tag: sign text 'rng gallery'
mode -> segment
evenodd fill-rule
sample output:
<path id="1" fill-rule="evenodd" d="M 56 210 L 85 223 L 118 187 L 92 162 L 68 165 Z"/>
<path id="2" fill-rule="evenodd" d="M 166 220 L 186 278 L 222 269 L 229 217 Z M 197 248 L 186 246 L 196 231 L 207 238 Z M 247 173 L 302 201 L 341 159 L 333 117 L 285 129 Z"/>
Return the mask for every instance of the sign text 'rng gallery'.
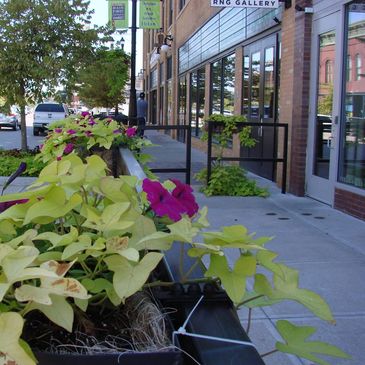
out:
<path id="1" fill-rule="evenodd" d="M 247 7 L 268 8 L 278 8 L 279 6 L 279 0 L 211 0 L 211 6 L 216 7 Z"/>

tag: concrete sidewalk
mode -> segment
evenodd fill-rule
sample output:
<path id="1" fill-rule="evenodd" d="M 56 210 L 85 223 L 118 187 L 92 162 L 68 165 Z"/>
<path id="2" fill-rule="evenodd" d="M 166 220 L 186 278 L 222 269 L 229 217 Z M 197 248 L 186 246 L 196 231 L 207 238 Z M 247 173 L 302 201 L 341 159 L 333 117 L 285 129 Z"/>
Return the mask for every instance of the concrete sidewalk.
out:
<path id="1" fill-rule="evenodd" d="M 300 287 L 313 290 L 319 294 L 329 303 L 337 323 L 333 326 L 315 318 L 310 311 L 297 303 L 287 302 L 262 309 L 255 309 L 253 313 L 253 321 L 249 335 L 261 353 L 273 350 L 275 343 L 279 338 L 274 326 L 275 321 L 279 319 L 287 319 L 298 325 L 311 325 L 317 327 L 318 331 L 313 337 L 314 340 L 325 341 L 338 346 L 353 357 L 351 361 L 334 358 L 325 359 L 332 365 L 361 365 L 365 364 L 365 262 L 365 222 L 344 214 L 309 198 L 296 197 L 290 194 L 283 195 L 274 183 L 265 179 L 254 177 L 262 187 L 268 187 L 271 196 L 267 198 L 249 197 L 206 197 L 198 191 L 199 187 L 193 179 L 193 184 L 199 206 L 208 206 L 209 211 L 208 216 L 212 229 L 217 229 L 224 225 L 242 224 L 259 236 L 275 236 L 266 247 L 279 253 L 277 260 L 300 271 Z M 148 131 L 146 136 L 158 146 L 149 148 L 146 152 L 154 156 L 155 162 L 151 163 L 151 167 L 184 167 L 185 145 L 172 139 L 164 134 Z M 313 363 L 288 355 L 277 353 L 264 358 L 267 365 L 308 365 Z M 206 155 L 200 151 L 192 149 L 192 169 L 194 174 L 206 165 Z M 159 174 L 163 180 L 173 176 L 184 181 L 184 174 Z M 247 313 L 243 309 L 239 314 L 244 326 L 247 322 Z"/>

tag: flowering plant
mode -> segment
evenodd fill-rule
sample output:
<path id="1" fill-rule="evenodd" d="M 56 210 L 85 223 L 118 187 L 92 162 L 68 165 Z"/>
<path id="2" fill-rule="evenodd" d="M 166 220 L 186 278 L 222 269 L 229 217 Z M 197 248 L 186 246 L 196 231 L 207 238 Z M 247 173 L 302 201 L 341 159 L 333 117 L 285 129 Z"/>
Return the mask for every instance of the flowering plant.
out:
<path id="1" fill-rule="evenodd" d="M 53 123 L 49 128 L 49 132 L 43 145 L 40 146 L 41 154 L 37 157 L 44 162 L 48 162 L 54 159 L 59 159 L 74 152 L 87 155 L 91 154 L 90 150 L 94 147 L 101 147 L 107 150 L 114 146 L 124 145 L 132 150 L 138 150 L 145 146 L 152 144 L 148 139 L 143 139 L 138 136 L 136 132 L 136 127 L 129 127 L 118 124 L 115 120 L 108 118 L 101 120 L 95 119 L 88 113 L 84 113 L 80 116 L 72 117 Z"/>
<path id="2" fill-rule="evenodd" d="M 201 262 L 203 257 L 208 256 L 210 263 L 205 275 L 206 280 L 220 282 L 233 302 L 238 306 L 252 307 L 269 305 L 287 299 L 294 300 L 304 305 L 320 318 L 329 321 L 334 321 L 326 302 L 314 292 L 298 288 L 298 276 L 296 271 L 273 261 L 277 255 L 263 247 L 271 239 L 267 237 L 256 238 L 240 225 L 225 227 L 220 232 L 208 232 L 207 209 L 203 208 L 199 211 L 190 187 L 176 180 L 163 183 L 146 179 L 142 182 L 142 193 L 138 192 L 137 187 L 139 183 L 134 176 L 121 176 L 117 178 L 106 176 L 106 163 L 98 156 L 94 155 L 86 158 L 85 163 L 76 154 L 72 153 L 59 160 L 55 160 L 43 169 L 36 181 L 27 191 L 0 197 L 0 203 L 12 201 L 0 215 L 0 363 L 24 365 L 34 365 L 36 361 L 26 340 L 33 346 L 37 344 L 31 335 L 21 336 L 33 312 L 41 312 L 60 328 L 70 332 L 80 328 L 93 334 L 94 328 L 90 324 L 90 313 L 96 309 L 99 316 L 105 310 L 122 305 L 136 292 L 155 283 L 148 283 L 150 274 L 173 244 L 183 245 L 195 262 L 193 266 Z M 344 353 L 332 346 L 319 342 L 313 343 L 305 340 L 313 332 L 312 328 L 295 326 L 286 321 L 278 321 L 278 328 L 284 339 L 284 343 L 278 342 L 276 347 L 284 352 L 297 353 L 312 360 L 318 360 L 311 352 L 346 357 Z M 225 254 L 227 249 L 240 250 L 240 254 L 231 269 Z M 190 269 L 180 274 L 184 283 L 189 282 Z M 256 272 L 257 264 L 268 271 L 269 276 Z M 252 280 L 252 290 L 247 290 L 246 281 Z M 57 331 L 54 326 L 50 331 Z"/>

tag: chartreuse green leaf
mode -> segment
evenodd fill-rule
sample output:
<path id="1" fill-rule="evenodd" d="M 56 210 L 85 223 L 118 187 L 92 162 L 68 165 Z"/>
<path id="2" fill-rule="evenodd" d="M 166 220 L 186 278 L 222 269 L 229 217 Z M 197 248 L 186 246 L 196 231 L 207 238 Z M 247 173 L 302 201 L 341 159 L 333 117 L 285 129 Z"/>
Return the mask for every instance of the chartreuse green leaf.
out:
<path id="1" fill-rule="evenodd" d="M 125 236 L 126 237 L 120 237 L 116 236 L 118 237 L 113 237 L 108 239 L 106 242 L 106 253 L 116 253 L 126 258 L 131 261 L 138 262 L 139 260 L 139 253 L 135 248 L 129 247 L 129 237 Z"/>
<path id="2" fill-rule="evenodd" d="M 131 263 L 124 257 L 117 255 L 110 256 L 104 259 L 110 270 L 114 272 L 113 283 L 114 288 L 117 294 L 123 301 L 130 296 L 139 290 L 140 290 L 147 280 L 151 272 L 157 265 L 163 257 L 163 254 L 155 252 L 150 252 L 144 256 L 142 260 L 138 263 Z"/>
<path id="3" fill-rule="evenodd" d="M 14 362 L 20 365 L 36 365 L 36 361 L 34 361 L 34 357 L 27 353 L 24 348 L 20 342 L 20 337 L 23 329 L 24 321 L 22 317 L 18 313 L 12 312 L 5 313 L 0 313 L 0 360 L 5 364 L 10 364 Z"/>
<path id="4" fill-rule="evenodd" d="M 192 223 L 193 227 L 200 228 L 205 228 L 209 227 L 210 224 L 208 220 L 207 219 L 208 209 L 206 206 L 199 210 L 199 218 L 195 221 Z"/>
<path id="5" fill-rule="evenodd" d="M 183 242 L 192 243 L 193 239 L 197 234 L 198 233 L 198 229 L 193 227 L 191 221 L 185 217 L 183 218 L 177 222 L 167 226 L 175 240 Z"/>
<path id="6" fill-rule="evenodd" d="M 36 264 L 41 264 L 43 263 L 51 260 L 60 261 L 62 256 L 62 252 L 54 251 L 50 251 L 52 252 L 46 252 L 39 255 L 37 257 L 35 261 Z"/>
<path id="7" fill-rule="evenodd" d="M 15 290 L 15 297 L 17 301 L 22 302 L 26 302 L 33 301 L 37 303 L 47 305 L 51 305 L 52 301 L 49 295 L 50 293 L 47 289 L 25 284 Z"/>
<path id="8" fill-rule="evenodd" d="M 187 253 L 191 257 L 198 257 L 200 258 L 208 254 L 214 254 L 222 256 L 224 255 L 224 252 L 222 251 L 220 246 L 207 245 L 207 244 L 193 242 L 193 248 L 190 248 Z"/>
<path id="9" fill-rule="evenodd" d="M 15 248 L 21 243 L 31 246 L 33 245 L 33 239 L 34 241 L 37 235 L 37 231 L 33 229 L 29 229 L 31 230 L 28 230 L 23 234 L 17 237 L 6 243 L 9 246 Z"/>
<path id="10" fill-rule="evenodd" d="M 100 181 L 101 178 L 106 176 L 106 172 L 107 166 L 105 162 L 104 162 L 102 158 L 96 155 L 93 155 L 86 158 L 87 162 L 87 166 L 85 179 L 85 183 L 88 184 L 93 184 L 96 182 Z"/>
<path id="11" fill-rule="evenodd" d="M 82 203 L 82 197 L 78 194 L 73 194 L 67 201 L 65 191 L 60 187 L 55 186 L 50 190 L 44 198 L 37 203 L 33 204 L 28 210 L 23 223 L 24 225 L 32 222 L 36 223 L 45 224 L 53 222 L 57 218 L 63 217 L 73 209 Z"/>
<path id="12" fill-rule="evenodd" d="M 226 257 L 223 256 L 211 255 L 209 268 L 204 275 L 207 277 L 217 277 L 221 280 L 222 284 L 228 295 L 235 304 L 240 303 L 245 295 L 246 287 L 246 278 L 255 274 L 256 270 L 256 260 L 254 256 L 248 255 L 241 255 L 235 263 L 233 270 L 230 269 Z"/>
<path id="13" fill-rule="evenodd" d="M 3 258 L 9 254 L 15 251 L 14 248 L 13 248 L 7 244 L 0 243 L 0 265 Z"/>
<path id="14" fill-rule="evenodd" d="M 5 295 L 11 286 L 11 283 L 5 282 L 6 283 L 0 282 L 0 301 L 2 301 Z"/>
<path id="15" fill-rule="evenodd" d="M 273 261 L 278 255 L 277 253 L 267 250 L 261 250 L 263 251 L 258 251 L 256 256 L 259 264 L 279 276 L 285 279 L 285 274 L 286 272 L 283 265 L 275 263 Z"/>
<path id="16" fill-rule="evenodd" d="M 351 358 L 350 356 L 335 346 L 329 344 L 324 342 L 316 341 L 307 341 L 308 338 L 313 335 L 316 331 L 315 327 L 305 326 L 296 326 L 285 320 L 279 320 L 276 324 L 276 328 L 286 343 L 277 342 L 276 347 L 279 351 L 299 356 L 299 357 L 307 359 L 321 365 L 331 365 L 328 362 L 317 357 L 316 354 L 327 355 L 347 359 Z"/>
<path id="17" fill-rule="evenodd" d="M 24 191 L 22 192 L 4 195 L 0 197 L 0 202 L 6 202 L 14 200 L 25 199 L 29 199 L 33 197 L 37 198 L 43 196 L 48 193 L 49 189 L 50 191 L 52 187 L 52 185 L 47 185 L 49 186 L 42 187 L 37 189 Z M 14 206 L 13 206 L 1 214 L 1 218 L 5 212 L 10 209 L 14 207 Z M 16 205 L 16 206 L 20 206 L 24 204 L 19 204 L 21 205 Z"/>
<path id="18" fill-rule="evenodd" d="M 110 177 L 105 177 L 100 180 L 100 186 L 99 184 L 100 191 L 104 196 L 114 202 L 130 202 L 130 198 L 126 193 L 122 191 L 122 188 L 125 183 L 122 180 L 118 179 L 114 179 Z"/>
<path id="19" fill-rule="evenodd" d="M 92 241 L 90 237 L 85 235 L 80 235 L 77 242 L 74 242 L 70 244 L 66 247 L 65 248 L 62 254 L 62 260 L 66 260 L 74 256 L 75 255 L 80 253 L 91 247 L 92 243 Z"/>
<path id="20" fill-rule="evenodd" d="M 14 224 L 10 221 L 6 220 L 2 220 L 1 222 L 0 220 L 0 238 L 4 240 L 6 240 L 10 237 L 16 234 L 16 229 L 15 231 Z"/>
<path id="21" fill-rule="evenodd" d="M 60 161 L 54 161 L 46 166 L 40 173 L 39 178 L 36 180 L 35 185 L 39 184 L 40 183 L 56 183 L 60 181 L 60 176 L 65 175 L 68 173 L 71 167 L 71 162 L 64 159 Z"/>
<path id="22" fill-rule="evenodd" d="M 71 306 L 64 297 L 56 295 L 50 295 L 52 301 L 52 305 L 46 305 L 34 302 L 31 302 L 27 307 L 27 313 L 33 310 L 39 310 L 47 316 L 47 318 L 59 326 L 65 329 L 70 332 L 72 332 L 73 321 L 74 319 L 74 314 L 73 310 Z"/>
<path id="23" fill-rule="evenodd" d="M 98 278 L 94 280 L 87 278 L 81 281 L 82 284 L 88 291 L 89 292 L 93 294 L 97 294 L 108 289 L 113 287 L 113 284 L 109 281 L 103 278 Z"/>
<path id="24" fill-rule="evenodd" d="M 114 204 L 108 205 L 99 216 L 96 210 L 89 207 L 86 207 L 87 220 L 83 223 L 83 227 L 91 228 L 104 233 L 105 236 L 113 232 L 117 233 L 126 229 L 130 227 L 134 224 L 134 221 L 125 220 L 122 216 L 130 207 L 130 203 L 116 203 Z M 85 212 L 82 213 L 85 214 Z"/>
<path id="25" fill-rule="evenodd" d="M 263 237 L 256 239 L 253 238 L 253 234 L 248 234 L 247 228 L 241 225 L 235 225 L 233 226 L 228 226 L 223 228 L 222 232 L 203 232 L 203 235 L 205 243 L 215 245 L 219 245 L 231 248 L 238 248 L 246 250 L 262 250 L 265 248 L 261 247 L 271 239 L 270 237 Z"/>
<path id="26" fill-rule="evenodd" d="M 293 300 L 298 302 L 306 307 L 314 313 L 315 315 L 324 320 L 332 322 L 334 321 L 332 314 L 328 305 L 318 294 L 306 289 L 301 289 L 297 286 L 299 280 L 297 271 L 282 264 L 278 264 L 283 275 L 279 276 L 275 272 L 273 278 L 274 288 L 263 274 L 256 274 L 255 279 L 254 290 L 259 294 L 263 294 L 271 300 Z"/>
<path id="27" fill-rule="evenodd" d="M 36 236 L 34 240 L 46 240 L 51 242 L 53 248 L 56 247 L 66 246 L 76 241 L 78 237 L 78 229 L 72 226 L 70 228 L 70 232 L 66 234 L 62 235 L 59 235 L 53 232 L 46 232 L 42 233 L 37 236 Z"/>

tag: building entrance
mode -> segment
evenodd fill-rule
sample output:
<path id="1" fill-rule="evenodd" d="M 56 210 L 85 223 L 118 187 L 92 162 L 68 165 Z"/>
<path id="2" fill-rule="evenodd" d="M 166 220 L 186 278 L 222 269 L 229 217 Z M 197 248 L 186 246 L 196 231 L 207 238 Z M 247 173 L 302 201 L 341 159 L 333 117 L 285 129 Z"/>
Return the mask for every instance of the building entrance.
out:
<path id="1" fill-rule="evenodd" d="M 278 73 L 280 56 L 279 53 L 279 34 L 275 34 L 244 47 L 243 91 L 243 115 L 251 122 L 261 123 L 259 127 L 252 127 L 252 133 L 257 142 L 255 148 L 241 148 L 241 157 L 249 157 L 265 159 L 276 158 L 276 132 L 275 128 L 265 126 L 265 123 L 274 123 L 277 119 L 277 100 L 279 77 Z M 265 161 L 246 161 L 242 163 L 243 167 L 259 175 L 274 181 L 275 173 L 274 163 Z"/>

